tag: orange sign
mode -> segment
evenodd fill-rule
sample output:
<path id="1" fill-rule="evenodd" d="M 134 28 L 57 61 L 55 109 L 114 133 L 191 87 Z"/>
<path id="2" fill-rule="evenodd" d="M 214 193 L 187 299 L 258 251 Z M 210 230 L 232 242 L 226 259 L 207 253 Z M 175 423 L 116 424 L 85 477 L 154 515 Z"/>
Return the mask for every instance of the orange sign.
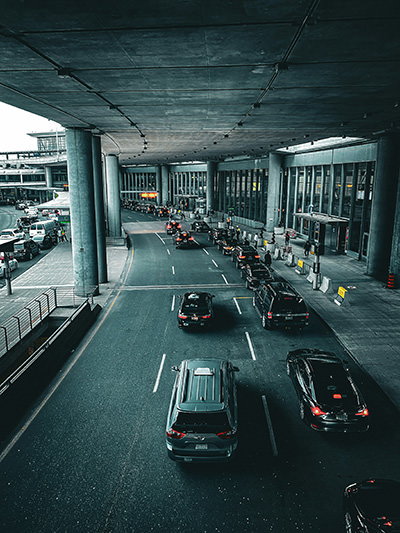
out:
<path id="1" fill-rule="evenodd" d="M 159 195 L 158 194 L 157 192 L 143 192 L 142 194 L 141 192 L 141 197 L 144 198 L 155 198 Z"/>

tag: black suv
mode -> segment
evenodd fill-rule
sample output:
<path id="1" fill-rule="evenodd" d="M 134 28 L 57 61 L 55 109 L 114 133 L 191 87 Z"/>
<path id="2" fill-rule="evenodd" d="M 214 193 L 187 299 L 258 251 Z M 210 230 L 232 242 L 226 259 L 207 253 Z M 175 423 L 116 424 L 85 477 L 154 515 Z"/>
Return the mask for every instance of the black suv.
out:
<path id="1" fill-rule="evenodd" d="M 18 241 L 14 244 L 14 257 L 18 260 L 31 260 L 32 258 L 40 253 L 40 249 L 38 244 L 34 240 L 30 239 L 26 239 Z"/>
<path id="2" fill-rule="evenodd" d="M 171 234 L 172 235 L 178 231 L 181 230 L 181 225 L 178 221 L 174 220 L 169 220 L 166 224 L 166 230 L 167 234 Z"/>
<path id="3" fill-rule="evenodd" d="M 231 253 L 232 261 L 236 263 L 236 268 L 241 268 L 247 264 L 251 264 L 260 263 L 260 256 L 256 249 L 250 245 L 240 244 L 233 249 Z"/>
<path id="4" fill-rule="evenodd" d="M 196 244 L 193 237 L 189 232 L 185 231 L 179 231 L 175 233 L 175 240 L 176 248 L 184 248 L 182 247 L 190 248 L 194 246 Z"/>
<path id="5" fill-rule="evenodd" d="M 224 237 L 217 241 L 218 249 L 221 251 L 223 255 L 231 255 L 232 251 L 237 245 L 237 239 L 229 236 L 224 236 Z"/>
<path id="6" fill-rule="evenodd" d="M 183 360 L 179 367 L 171 367 L 177 373 L 173 389 L 166 423 L 166 444 L 169 457 L 175 461 L 200 462 L 227 461 L 231 458 L 238 445 L 238 418 L 237 395 L 235 381 L 235 372 L 239 370 L 228 361 L 215 358 Z"/>
<path id="7" fill-rule="evenodd" d="M 260 284 L 273 281 L 273 277 L 268 267 L 264 265 L 259 263 L 253 264 L 248 264 L 243 267 L 241 271 L 241 277 L 246 280 L 246 288 L 251 289 L 257 288 Z"/>
<path id="8" fill-rule="evenodd" d="M 269 283 L 260 285 L 255 289 L 253 299 L 253 305 L 262 319 L 263 328 L 278 327 L 302 328 L 308 325 L 309 313 L 304 300 L 296 290 L 286 282 L 271 282 Z"/>
<path id="9" fill-rule="evenodd" d="M 200 233 L 205 233 L 209 232 L 211 228 L 210 227 L 205 221 L 194 221 L 191 225 L 191 230 Z"/>
<path id="10" fill-rule="evenodd" d="M 178 311 L 178 326 L 180 327 L 194 325 L 198 325 L 203 326 L 211 321 L 214 315 L 213 310 L 213 305 L 212 300 L 214 296 L 205 292 L 188 292 L 181 296 L 180 295 L 181 301 Z"/>

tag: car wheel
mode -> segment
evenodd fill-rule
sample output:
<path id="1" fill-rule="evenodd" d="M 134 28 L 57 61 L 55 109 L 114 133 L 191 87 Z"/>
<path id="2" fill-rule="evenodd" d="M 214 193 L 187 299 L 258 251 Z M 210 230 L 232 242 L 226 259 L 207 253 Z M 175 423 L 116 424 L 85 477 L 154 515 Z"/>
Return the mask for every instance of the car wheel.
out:
<path id="1" fill-rule="evenodd" d="M 346 533 L 353 533 L 354 531 L 352 525 L 352 520 L 351 516 L 349 512 L 346 512 L 344 517 L 345 525 L 345 529 Z"/>
<path id="2" fill-rule="evenodd" d="M 302 401 L 300 401 L 299 406 L 299 410 L 300 418 L 303 422 L 305 418 L 305 411 L 304 402 Z"/>
<path id="3" fill-rule="evenodd" d="M 268 329 L 268 322 L 267 318 L 263 313 L 262 318 L 262 325 L 264 329 Z"/>

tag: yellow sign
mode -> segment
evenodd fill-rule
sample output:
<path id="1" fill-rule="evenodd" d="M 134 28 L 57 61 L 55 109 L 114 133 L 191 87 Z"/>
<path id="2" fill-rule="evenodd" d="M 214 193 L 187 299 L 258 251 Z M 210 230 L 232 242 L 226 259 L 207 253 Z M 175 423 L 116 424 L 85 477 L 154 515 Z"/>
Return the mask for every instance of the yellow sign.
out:
<path id="1" fill-rule="evenodd" d="M 339 287 L 338 290 L 338 295 L 342 297 L 343 299 L 345 298 L 345 294 L 347 291 L 348 290 L 343 287 Z"/>
<path id="2" fill-rule="evenodd" d="M 298 262 L 298 266 L 301 268 L 303 268 L 303 260 L 299 259 Z"/>

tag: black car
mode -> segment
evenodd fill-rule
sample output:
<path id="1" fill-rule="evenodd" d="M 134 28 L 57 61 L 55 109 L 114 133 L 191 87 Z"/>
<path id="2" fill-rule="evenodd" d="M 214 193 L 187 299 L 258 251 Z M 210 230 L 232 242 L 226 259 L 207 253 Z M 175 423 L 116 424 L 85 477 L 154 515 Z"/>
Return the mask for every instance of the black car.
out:
<path id="1" fill-rule="evenodd" d="M 206 292 L 188 292 L 181 296 L 180 295 L 181 302 L 178 311 L 178 326 L 180 327 L 194 325 L 198 325 L 203 326 L 209 323 L 214 318 L 213 305 L 213 300 L 214 296 Z"/>
<path id="2" fill-rule="evenodd" d="M 254 289 L 253 305 L 260 316 L 262 320 L 262 324 L 265 329 L 274 327 L 297 328 L 302 328 L 308 325 L 309 319 L 309 313 L 305 302 L 301 295 L 290 285 L 286 282 L 270 282 L 261 284 Z"/>
<path id="3" fill-rule="evenodd" d="M 40 253 L 40 249 L 38 244 L 32 239 L 24 239 L 17 241 L 14 245 L 14 257 L 18 260 L 31 260 L 32 258 Z"/>
<path id="4" fill-rule="evenodd" d="M 181 230 L 181 225 L 178 221 L 174 220 L 169 220 L 166 224 L 166 230 L 167 234 L 171 234 L 172 235 L 176 233 L 177 231 Z"/>
<path id="5" fill-rule="evenodd" d="M 236 263 L 236 268 L 242 268 L 247 264 L 251 264 L 260 263 L 260 256 L 256 249 L 250 245 L 240 244 L 233 249 L 231 253 L 232 261 Z"/>
<path id="6" fill-rule="evenodd" d="M 301 349 L 287 353 L 287 372 L 292 381 L 299 399 L 300 413 L 301 419 L 314 430 L 342 432 L 361 432 L 369 429 L 369 412 L 365 402 L 348 369 L 336 355 L 330 352 L 321 351 L 317 349 Z"/>
<path id="7" fill-rule="evenodd" d="M 228 230 L 223 228 L 212 228 L 208 233 L 208 240 L 210 240 L 215 244 L 222 239 L 228 236 Z"/>
<path id="8" fill-rule="evenodd" d="M 254 289 L 262 283 L 273 281 L 273 277 L 268 267 L 262 264 L 257 263 L 253 264 L 248 264 L 243 267 L 241 271 L 241 276 L 246 282 L 246 288 L 250 289 Z"/>
<path id="9" fill-rule="evenodd" d="M 176 248 L 190 248 L 194 246 L 196 244 L 193 237 L 190 233 L 191 232 L 183 231 L 177 231 L 175 235 L 175 242 Z"/>
<path id="10" fill-rule="evenodd" d="M 205 233 L 209 232 L 211 228 L 210 227 L 205 221 L 199 221 L 195 220 L 191 225 L 191 230 L 196 232 L 199 233 Z"/>
<path id="11" fill-rule="evenodd" d="M 56 237 L 53 236 L 49 234 L 39 234 L 32 237 L 32 239 L 39 245 L 40 249 L 50 249 L 55 243 L 56 245 Z"/>
<path id="12" fill-rule="evenodd" d="M 232 251 L 238 243 L 236 238 L 229 236 L 224 236 L 224 237 L 218 240 L 217 243 L 218 248 L 222 253 L 224 255 L 231 255 Z"/>
<path id="13" fill-rule="evenodd" d="M 157 208 L 157 212 L 156 213 L 158 217 L 166 217 L 170 215 L 170 212 L 168 208 L 164 206 L 161 206 Z"/>
<path id="14" fill-rule="evenodd" d="M 345 488 L 343 497 L 344 517 L 346 533 L 400 533 L 400 482 L 386 479 L 369 479 L 356 483 L 350 485 Z"/>

